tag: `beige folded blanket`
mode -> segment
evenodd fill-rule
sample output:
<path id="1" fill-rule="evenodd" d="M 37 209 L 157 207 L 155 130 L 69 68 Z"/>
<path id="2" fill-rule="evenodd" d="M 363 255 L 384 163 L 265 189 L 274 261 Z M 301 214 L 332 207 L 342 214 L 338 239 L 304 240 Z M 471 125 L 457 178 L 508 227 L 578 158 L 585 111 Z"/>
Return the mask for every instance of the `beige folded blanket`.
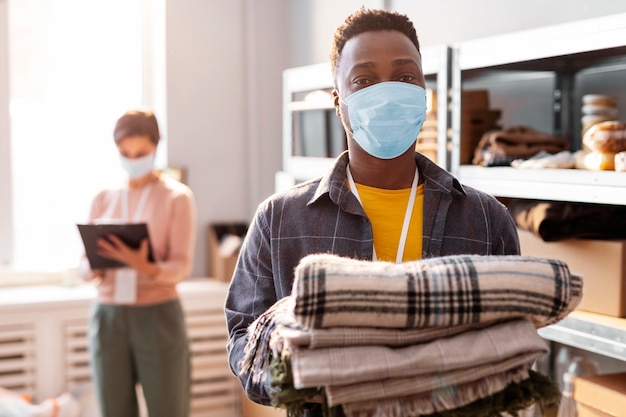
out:
<path id="1" fill-rule="evenodd" d="M 441 386 L 430 391 L 402 397 L 392 397 L 383 399 L 369 400 L 343 404 L 342 408 L 346 417 L 416 417 L 427 416 L 436 412 L 443 413 L 449 410 L 456 410 L 461 407 L 483 400 L 489 403 L 488 397 L 500 392 L 512 385 L 517 384 L 529 378 L 528 366 L 521 366 L 499 374 L 491 375 L 464 383 L 456 383 L 446 386 Z M 463 415 L 469 415 L 467 409 Z"/>
<path id="2" fill-rule="evenodd" d="M 380 398 L 386 395 L 405 395 L 434 389 L 440 384 L 447 385 L 451 382 L 468 382 L 476 377 L 498 373 L 530 362 L 548 353 L 548 348 L 531 323 L 525 320 L 515 320 L 494 325 L 480 330 L 470 331 L 446 338 L 437 339 L 426 343 L 397 348 L 382 346 L 363 346 L 316 349 L 293 349 L 291 353 L 292 373 L 294 387 L 299 389 L 320 386 L 325 386 L 331 404 Z M 393 389 L 385 385 L 388 380 L 404 379 L 410 383 L 393 384 Z"/>
<path id="3" fill-rule="evenodd" d="M 552 154 L 556 154 L 569 149 L 569 142 L 562 138 L 538 131 L 526 126 L 513 126 L 503 130 L 486 132 L 481 138 L 476 148 L 472 163 L 476 165 L 490 165 L 492 161 L 499 159 L 524 159 L 529 158 L 542 151 Z"/>

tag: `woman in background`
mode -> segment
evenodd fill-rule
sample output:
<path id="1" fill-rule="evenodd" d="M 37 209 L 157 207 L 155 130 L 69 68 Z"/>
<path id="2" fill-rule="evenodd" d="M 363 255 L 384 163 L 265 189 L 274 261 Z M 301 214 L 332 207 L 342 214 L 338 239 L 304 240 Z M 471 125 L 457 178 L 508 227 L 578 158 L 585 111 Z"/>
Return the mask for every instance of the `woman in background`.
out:
<path id="1" fill-rule="evenodd" d="M 152 112 L 132 110 L 119 117 L 114 130 L 114 139 L 120 155 L 122 165 L 128 173 L 128 184 L 121 188 L 101 191 L 93 200 L 89 222 L 106 222 L 147 223 L 151 242 L 144 240 L 138 249 L 130 248 L 114 235 L 98 241 L 98 255 L 121 262 L 128 267 L 92 270 L 84 255 L 80 269 L 83 279 L 98 279 L 98 296 L 91 313 L 89 331 L 89 350 L 94 383 L 103 417 L 132 417 L 140 415 L 135 384 L 141 384 L 150 417 L 183 417 L 189 414 L 190 388 L 190 359 L 184 316 L 176 288 L 177 283 L 187 278 L 190 274 L 195 241 L 196 210 L 193 194 L 187 186 L 154 170 L 153 165 L 160 137 L 157 120 Z M 154 255 L 154 262 L 149 261 L 148 253 L 149 242 Z"/>

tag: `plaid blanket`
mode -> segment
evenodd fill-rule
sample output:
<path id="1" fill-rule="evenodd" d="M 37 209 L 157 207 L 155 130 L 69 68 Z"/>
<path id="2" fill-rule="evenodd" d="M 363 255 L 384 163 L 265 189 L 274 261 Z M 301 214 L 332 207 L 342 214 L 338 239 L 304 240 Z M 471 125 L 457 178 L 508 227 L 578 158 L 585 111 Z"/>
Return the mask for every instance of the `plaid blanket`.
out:
<path id="1" fill-rule="evenodd" d="M 519 317 L 525 317 L 539 327 L 555 323 L 570 313 L 579 303 L 582 296 L 582 278 L 570 273 L 568 265 L 560 260 L 508 255 L 498 256 L 458 255 L 425 259 L 398 264 L 355 260 L 331 255 L 317 254 L 304 257 L 296 268 L 292 294 L 295 298 L 294 310 L 297 321 L 307 328 L 351 327 L 416 328 L 451 326 Z"/>
<path id="2" fill-rule="evenodd" d="M 548 353 L 548 348 L 530 322 L 520 319 L 495 325 L 479 330 L 465 332 L 446 338 L 441 338 L 425 343 L 396 348 L 378 345 L 315 349 L 292 349 L 291 360 L 293 384 L 296 389 L 326 386 L 326 392 L 330 405 L 383 398 L 388 395 L 398 396 L 413 394 L 456 383 L 469 382 L 475 378 L 496 374 L 531 362 Z"/>
<path id="3" fill-rule="evenodd" d="M 241 372 L 253 371 L 253 382 L 258 383 L 264 379 L 272 357 L 280 357 L 283 350 L 308 349 L 320 349 L 338 347 L 377 346 L 400 347 L 426 343 L 437 339 L 450 337 L 467 331 L 484 328 L 497 323 L 493 322 L 482 322 L 465 325 L 411 329 L 389 329 L 385 328 L 345 327 L 322 329 L 312 329 L 303 327 L 296 319 L 294 313 L 294 296 L 288 296 L 278 301 L 251 324 L 248 329 L 248 342 L 246 346 Z"/>
<path id="4" fill-rule="evenodd" d="M 248 327 L 248 343 L 240 372 L 251 372 L 255 384 L 265 380 L 270 368 L 287 370 L 273 396 L 277 405 L 293 410 L 292 394 L 299 398 L 322 394 L 327 406 L 341 405 L 346 416 L 415 416 L 440 411 L 458 409 L 484 401 L 488 410 L 510 410 L 500 403 L 490 403 L 489 398 L 499 401 L 509 396 L 509 389 L 516 393 L 518 402 L 528 404 L 529 398 L 547 399 L 543 392 L 531 395 L 512 386 L 525 383 L 534 388 L 535 380 L 529 382 L 529 364 L 548 351 L 535 329 L 559 321 L 577 306 L 581 298 L 582 279 L 569 273 L 568 266 L 557 260 L 515 256 L 452 256 L 398 264 L 352 260 L 330 255 L 312 255 L 303 259 L 297 268 L 292 295 L 280 300 Z"/>
<path id="5" fill-rule="evenodd" d="M 356 327 L 340 327 L 320 329 L 302 328 L 292 314 L 284 314 L 281 324 L 281 338 L 291 346 L 315 349 L 330 347 L 374 345 L 397 346 L 404 346 L 426 342 L 440 338 L 449 337 L 466 331 L 483 328 L 496 323 L 497 322 L 482 322 L 452 326 L 408 329 L 400 329 Z"/>
<path id="6" fill-rule="evenodd" d="M 529 371 L 527 366 L 521 366 L 508 371 L 483 377 L 477 376 L 469 382 L 453 382 L 448 385 L 441 384 L 432 390 L 408 396 L 396 397 L 345 403 L 342 407 L 346 416 L 357 417 L 369 417 L 374 416 L 397 417 L 424 416 L 437 412 L 441 413 L 450 410 L 455 410 L 489 397 L 494 394 L 501 392 L 513 384 L 517 384 L 529 378 Z M 477 415 L 472 413 L 464 415 Z"/>
<path id="7" fill-rule="evenodd" d="M 328 407 L 340 406 L 347 417 L 372 416 L 402 417 L 417 416 L 475 406 L 476 401 L 483 401 L 488 410 L 508 410 L 513 399 L 509 398 L 511 391 L 504 394 L 505 404 L 502 396 L 494 396 L 514 384 L 521 383 L 529 378 L 529 364 L 548 352 L 545 342 L 539 337 L 533 325 L 526 320 L 518 319 L 455 335 L 401 348 L 391 348 L 376 345 L 372 346 L 311 349 L 291 346 L 282 336 L 291 330 L 279 324 L 272 333 L 270 345 L 275 349 L 270 356 L 273 365 L 289 372 L 288 381 L 274 381 L 275 406 L 288 408 L 288 415 L 299 416 L 292 408 L 299 398 L 315 398 L 323 393 L 323 400 Z M 528 406 L 538 399 L 550 398 L 545 391 L 532 396 L 518 389 L 512 389 L 514 400 Z M 477 415 L 472 407 L 467 415 Z"/>

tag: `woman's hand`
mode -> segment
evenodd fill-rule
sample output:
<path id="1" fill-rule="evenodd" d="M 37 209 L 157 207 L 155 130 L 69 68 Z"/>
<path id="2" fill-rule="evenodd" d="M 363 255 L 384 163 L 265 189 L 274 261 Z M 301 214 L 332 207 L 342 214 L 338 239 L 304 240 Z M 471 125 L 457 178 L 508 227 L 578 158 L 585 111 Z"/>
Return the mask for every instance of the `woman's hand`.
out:
<path id="1" fill-rule="evenodd" d="M 148 260 L 148 250 L 149 248 L 147 239 L 142 240 L 138 249 L 131 248 L 115 235 L 108 235 L 106 239 L 99 239 L 97 244 L 98 246 L 98 255 L 115 260 L 124 264 L 142 274 L 152 277 L 156 276 L 159 270 L 156 264 L 152 263 Z"/>

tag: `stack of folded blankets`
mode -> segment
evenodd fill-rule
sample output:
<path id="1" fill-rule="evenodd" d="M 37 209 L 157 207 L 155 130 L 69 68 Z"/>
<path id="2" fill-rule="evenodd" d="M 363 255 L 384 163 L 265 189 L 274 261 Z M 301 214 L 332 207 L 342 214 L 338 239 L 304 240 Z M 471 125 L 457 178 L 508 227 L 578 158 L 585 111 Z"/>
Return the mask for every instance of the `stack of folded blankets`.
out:
<path id="1" fill-rule="evenodd" d="M 558 387 L 548 378 L 531 370 L 532 363 L 548 353 L 548 348 L 535 329 L 560 321 L 576 308 L 582 296 L 582 278 L 569 272 L 567 265 L 559 260 L 522 256 L 453 255 L 398 264 L 355 260 L 327 254 L 315 254 L 303 258 L 296 269 L 292 294 L 280 300 L 249 326 L 242 372 L 252 372 L 254 383 L 271 381 L 274 406 L 287 409 L 287 416 L 301 416 L 305 403 L 320 402 L 326 416 L 372 417 L 453 416 L 491 416 L 506 412 L 514 414 L 536 403 L 545 403 L 559 400 Z"/>
<path id="2" fill-rule="evenodd" d="M 569 149 L 569 142 L 564 138 L 538 131 L 528 126 L 519 125 L 517 126 L 512 126 L 503 130 L 494 130 L 485 132 L 478 143 L 475 150 L 472 162 L 474 165 L 491 166 L 510 166 L 512 162 L 521 159 L 528 159 L 540 153 L 554 154 L 558 154 Z"/>

